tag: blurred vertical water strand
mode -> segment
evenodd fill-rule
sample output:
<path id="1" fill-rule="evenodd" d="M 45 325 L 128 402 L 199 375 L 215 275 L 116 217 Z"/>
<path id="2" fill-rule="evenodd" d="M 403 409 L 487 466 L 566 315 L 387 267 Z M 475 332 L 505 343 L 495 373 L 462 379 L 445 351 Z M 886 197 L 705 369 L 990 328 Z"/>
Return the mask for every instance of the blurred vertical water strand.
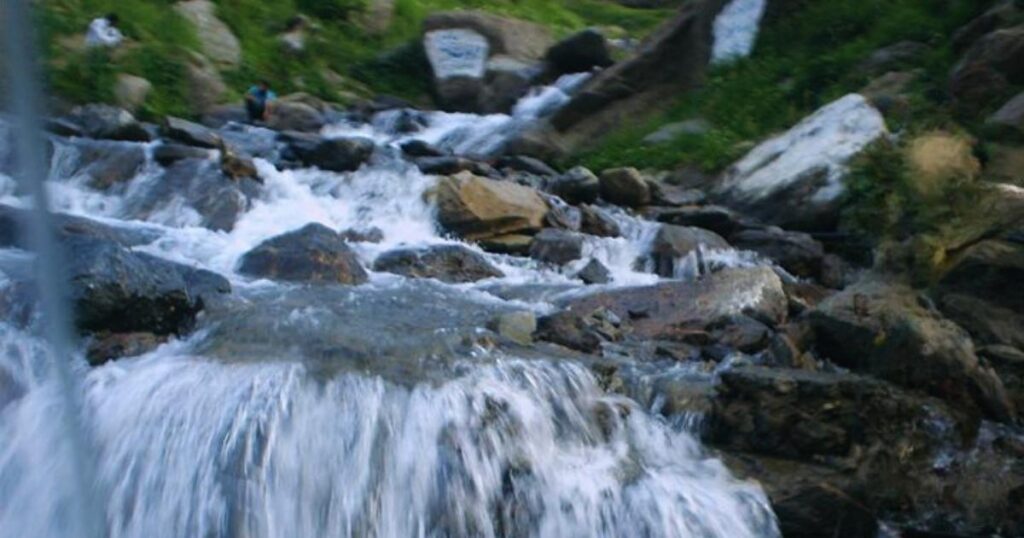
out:
<path id="1" fill-rule="evenodd" d="M 44 344 L 7 334 L 2 335 L 6 360 L 22 360 L 35 375 L 29 376 L 26 389 L 32 392 L 13 409 L 4 409 L 0 429 L 0 499 L 0 535 L 28 537 L 69 536 L 88 538 L 101 537 L 104 513 L 94 471 L 97 460 L 82 419 L 82 391 L 74 372 L 76 346 L 66 289 L 65 265 L 50 214 L 45 181 L 47 166 L 46 140 L 43 136 L 40 73 L 30 0 L 4 0 L 0 7 L 0 19 L 4 25 L 3 44 L 10 98 L 8 105 L 14 119 L 19 188 L 32 196 L 34 208 L 30 213 L 27 239 L 37 257 L 34 272 L 40 298 Z M 41 410 L 54 420 L 44 424 L 20 421 L 20 417 L 38 416 Z"/>

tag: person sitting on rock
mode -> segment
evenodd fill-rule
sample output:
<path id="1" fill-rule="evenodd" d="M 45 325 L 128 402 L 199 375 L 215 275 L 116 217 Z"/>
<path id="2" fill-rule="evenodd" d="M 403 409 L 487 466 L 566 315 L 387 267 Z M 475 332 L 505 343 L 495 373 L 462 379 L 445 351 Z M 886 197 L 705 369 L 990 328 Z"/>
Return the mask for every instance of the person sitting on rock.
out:
<path id="1" fill-rule="evenodd" d="M 265 121 L 269 120 L 272 110 L 273 103 L 276 99 L 276 94 L 270 88 L 269 83 L 265 80 L 261 80 L 258 84 L 251 87 L 245 94 L 245 104 L 250 122 Z"/>
<path id="2" fill-rule="evenodd" d="M 121 44 L 124 39 L 124 36 L 117 27 L 119 22 L 119 18 L 114 12 L 103 17 L 97 18 L 90 23 L 86 37 L 86 45 L 89 47 L 115 47 Z"/>

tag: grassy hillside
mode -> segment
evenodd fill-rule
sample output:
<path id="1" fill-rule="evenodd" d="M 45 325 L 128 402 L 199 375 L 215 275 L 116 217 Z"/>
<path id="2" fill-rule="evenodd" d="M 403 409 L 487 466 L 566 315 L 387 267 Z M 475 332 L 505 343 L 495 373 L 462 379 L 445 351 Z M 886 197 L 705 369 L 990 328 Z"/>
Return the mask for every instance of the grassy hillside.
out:
<path id="1" fill-rule="evenodd" d="M 216 0 L 218 15 L 233 30 L 243 46 L 243 64 L 222 74 L 233 91 L 240 92 L 255 78 L 270 78 L 281 92 L 306 91 L 333 101 L 345 92 L 388 93 L 421 100 L 427 89 L 420 51 L 414 44 L 424 18 L 434 11 L 459 8 L 480 9 L 515 16 L 549 26 L 560 36 L 588 26 L 613 27 L 611 31 L 641 35 L 660 23 L 671 11 L 629 9 L 607 0 L 396 0 L 393 19 L 384 32 L 373 32 L 363 26 L 360 12 L 367 0 Z M 189 111 L 185 66 L 199 46 L 190 26 L 174 10 L 170 0 L 48 0 L 40 4 L 52 87 L 57 95 L 74 103 L 110 100 L 116 72 L 134 74 L 152 81 L 155 89 L 142 115 L 185 114 Z M 115 54 L 81 50 L 81 35 L 91 19 L 109 12 L 117 12 L 131 44 Z M 301 58 L 282 53 L 277 37 L 291 18 L 299 14 L 309 17 L 315 29 Z"/>
<path id="2" fill-rule="evenodd" d="M 811 111 L 844 94 L 862 89 L 871 77 L 855 68 L 876 49 L 905 40 L 923 42 L 931 47 L 923 61 L 924 72 L 913 88 L 912 109 L 889 123 L 897 129 L 912 124 L 917 127 L 948 122 L 948 113 L 941 97 L 954 57 L 949 45 L 951 33 L 983 9 L 983 3 L 970 0 L 819 0 L 764 27 L 753 57 L 713 71 L 704 89 L 681 97 L 665 111 L 623 128 L 581 159 L 595 170 L 615 165 L 632 165 L 644 168 L 673 168 L 683 165 L 695 165 L 709 172 L 720 170 L 742 154 L 749 143 L 794 124 Z M 671 142 L 654 146 L 642 144 L 642 139 L 663 124 L 693 118 L 703 118 L 713 126 L 707 135 L 684 135 Z"/>

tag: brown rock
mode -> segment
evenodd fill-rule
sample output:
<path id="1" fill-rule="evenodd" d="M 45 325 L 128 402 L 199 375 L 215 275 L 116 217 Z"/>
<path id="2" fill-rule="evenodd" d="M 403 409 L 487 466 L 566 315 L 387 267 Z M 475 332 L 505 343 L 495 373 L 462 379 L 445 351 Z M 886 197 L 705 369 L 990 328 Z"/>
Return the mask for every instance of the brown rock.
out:
<path id="1" fill-rule="evenodd" d="M 437 205 L 440 224 L 448 231 L 469 239 L 476 240 L 514 233 L 539 231 L 543 226 L 548 207 L 544 200 L 536 190 L 513 183 L 493 180 L 464 172 L 441 180 L 437 190 Z"/>

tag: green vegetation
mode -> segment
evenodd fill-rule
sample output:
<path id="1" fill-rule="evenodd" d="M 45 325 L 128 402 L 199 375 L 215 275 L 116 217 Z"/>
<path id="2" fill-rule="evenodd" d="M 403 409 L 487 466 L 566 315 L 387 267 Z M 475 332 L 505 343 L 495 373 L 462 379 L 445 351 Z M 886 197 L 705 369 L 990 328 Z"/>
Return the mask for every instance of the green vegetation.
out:
<path id="1" fill-rule="evenodd" d="M 281 93 L 304 91 L 331 101 L 342 101 L 356 94 L 388 93 L 419 101 L 426 99 L 428 80 L 422 51 L 416 41 L 423 19 L 432 12 L 450 9 L 480 9 L 546 24 L 559 36 L 590 26 L 613 26 L 612 33 L 644 34 L 665 18 L 670 11 L 629 9 L 608 0 L 396 0 L 394 18 L 385 30 L 373 31 L 362 17 L 369 0 L 215 0 L 219 16 L 238 37 L 243 49 L 243 65 L 222 75 L 237 97 L 255 78 L 270 78 Z M 51 85 L 55 94 L 72 103 L 110 101 L 117 72 L 137 75 L 150 80 L 155 87 L 141 115 L 154 118 L 167 114 L 189 115 L 187 67 L 199 47 L 192 28 L 173 9 L 174 2 L 167 0 L 48 0 L 40 4 Z M 113 53 L 83 50 L 82 35 L 91 19 L 115 11 L 130 42 Z M 305 51 L 299 56 L 285 52 L 277 38 L 299 13 L 309 18 L 312 27 Z"/>
<path id="2" fill-rule="evenodd" d="M 594 149 L 580 156 L 583 163 L 597 170 L 611 165 L 662 168 L 695 165 L 709 172 L 719 171 L 743 153 L 743 144 L 763 139 L 766 135 L 791 126 L 813 110 L 849 92 L 860 90 L 870 77 L 857 69 L 858 64 L 879 48 L 906 40 L 926 43 L 932 47 L 924 61 L 924 71 L 912 88 L 911 109 L 889 123 L 893 129 L 946 124 L 949 114 L 942 102 L 930 97 L 932 88 L 944 88 L 948 71 L 954 60 L 948 37 L 983 7 L 973 0 L 945 0 L 940 7 L 932 0 L 816 0 L 799 10 L 786 13 L 785 18 L 766 22 L 753 57 L 714 69 L 703 89 L 683 96 L 670 108 L 625 126 Z M 693 118 L 703 118 L 714 126 L 708 135 L 680 137 L 672 142 L 658 145 L 645 145 L 640 140 L 663 124 Z"/>

